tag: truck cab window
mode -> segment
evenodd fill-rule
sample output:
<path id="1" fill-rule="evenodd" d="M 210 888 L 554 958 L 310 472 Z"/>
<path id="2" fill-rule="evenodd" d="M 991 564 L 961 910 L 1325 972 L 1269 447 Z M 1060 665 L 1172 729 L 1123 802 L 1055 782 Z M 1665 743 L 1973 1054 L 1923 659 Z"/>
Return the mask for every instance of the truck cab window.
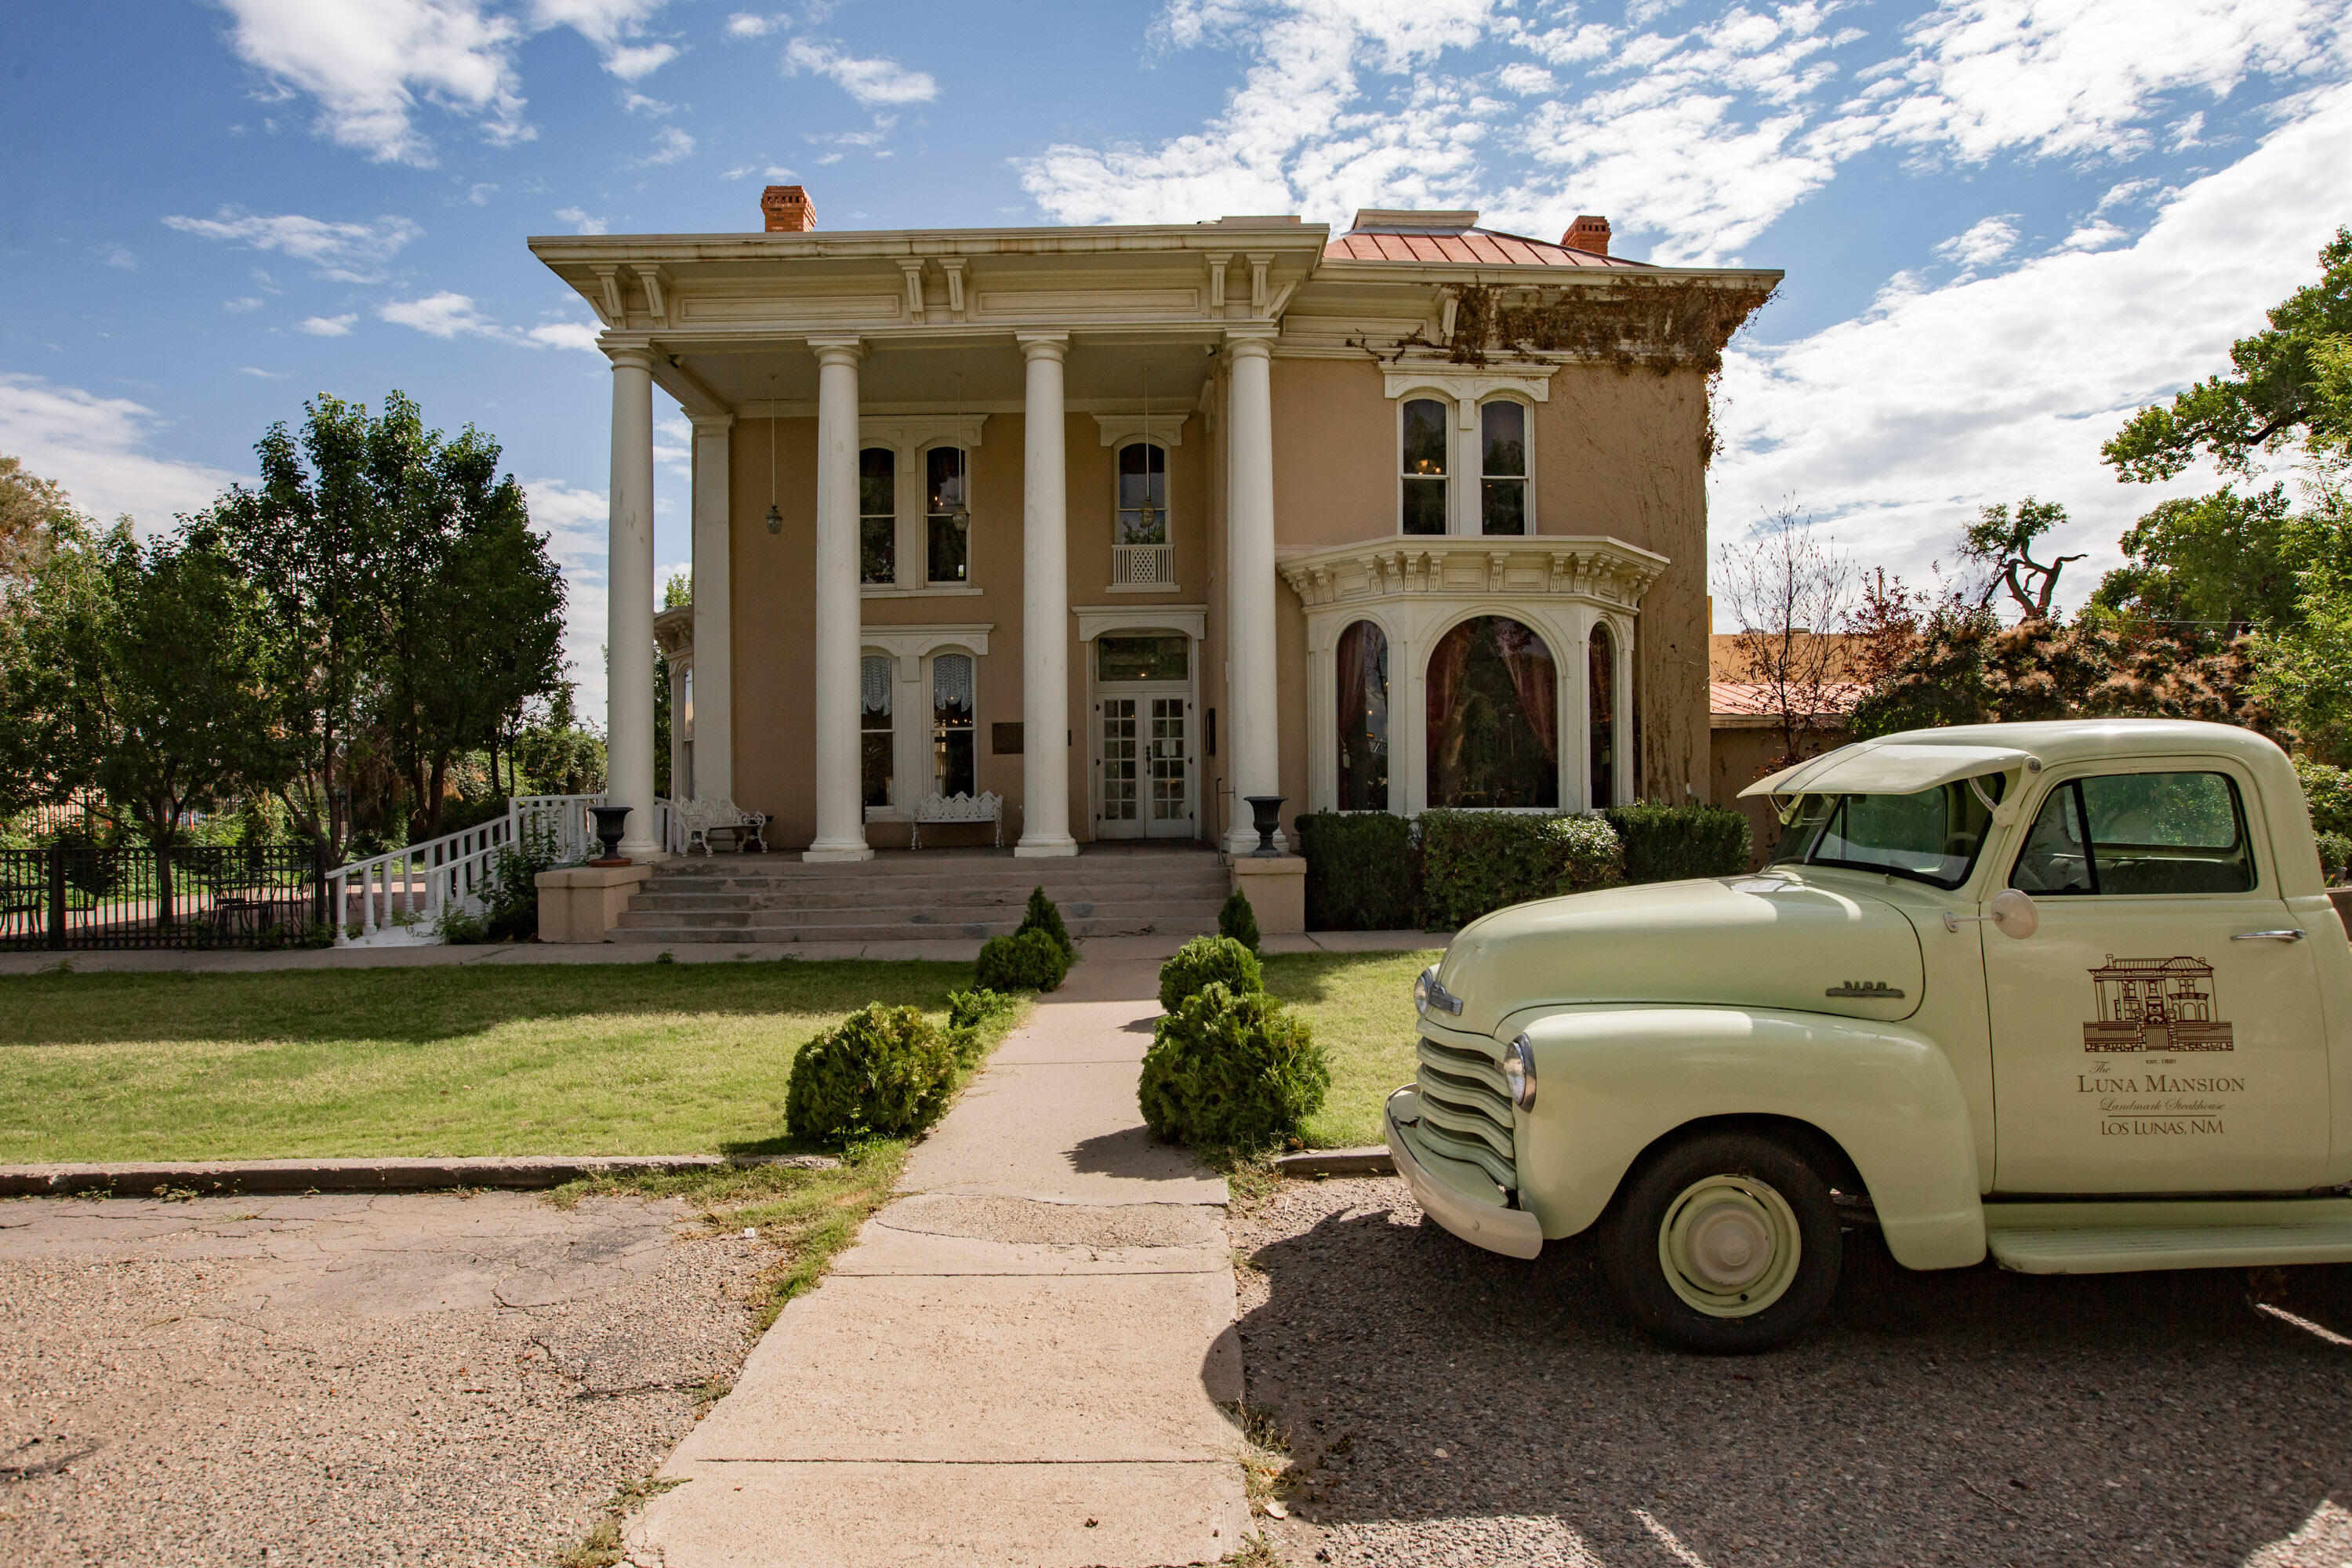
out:
<path id="1" fill-rule="evenodd" d="M 1895 874 L 1949 889 L 1967 880 L 1981 846 L 1991 813 L 1971 781 L 1961 781 L 1904 795 L 1852 795 L 1808 797 L 1785 837 L 1772 864 L 1833 866 Z M 1996 774 L 1972 782 L 1997 804 L 2004 780 Z"/>
<path id="2" fill-rule="evenodd" d="M 2236 785 L 2223 774 L 2198 772 L 2156 772 L 2099 776 L 2062 784 L 2052 791 L 2013 868 L 2010 885 L 2037 893 L 2144 896 L 2248 892 L 2255 887 L 2256 874 Z"/>

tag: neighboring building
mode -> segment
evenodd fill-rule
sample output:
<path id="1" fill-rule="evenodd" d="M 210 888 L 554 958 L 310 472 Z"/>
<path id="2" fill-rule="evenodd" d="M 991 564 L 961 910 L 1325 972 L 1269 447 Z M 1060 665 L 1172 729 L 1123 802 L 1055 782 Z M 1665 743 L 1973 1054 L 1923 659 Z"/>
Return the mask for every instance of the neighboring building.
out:
<path id="1" fill-rule="evenodd" d="M 653 665 L 653 384 L 671 393 L 692 420 L 694 588 L 689 627 L 663 627 L 680 685 L 691 662 L 694 721 L 678 724 L 678 773 L 698 794 L 774 814 L 770 844 L 837 859 L 902 843 L 926 795 L 997 792 L 1022 855 L 1069 854 L 1096 838 L 1155 836 L 1254 844 L 1244 796 L 1278 795 L 1301 808 L 1559 807 L 1699 796 L 1709 780 L 1706 603 L 1708 380 L 1724 342 L 1779 280 L 1777 271 L 1660 268 L 1610 257 L 1606 220 L 1581 217 L 1558 245 L 1480 230 L 1475 213 L 1361 212 L 1347 235 L 1281 216 L 1153 226 L 817 233 L 801 187 L 769 187 L 763 234 L 535 237 L 531 249 L 597 310 L 614 371 L 610 668 Z M 614 798 L 651 800 L 652 705 L 647 682 L 613 682 L 608 737 Z M 624 850 L 652 852 L 650 813 L 632 816 Z"/>
<path id="2" fill-rule="evenodd" d="M 1751 824 L 1753 852 L 1759 864 L 1777 847 L 1780 826 L 1769 802 L 1759 798 L 1739 799 L 1740 790 L 1788 763 L 1779 693 L 1748 667 L 1738 634 L 1716 634 L 1709 637 L 1712 804 L 1748 815 Z M 1846 716 L 1866 689 L 1860 681 L 1843 678 L 1824 685 L 1818 693 L 1822 710 L 1815 718 L 1803 750 L 1809 755 L 1823 753 L 1846 743 Z M 1860 640 L 1850 634 L 1825 634 L 1841 645 L 1833 653 L 1830 667 L 1838 677 L 1851 676 Z"/>

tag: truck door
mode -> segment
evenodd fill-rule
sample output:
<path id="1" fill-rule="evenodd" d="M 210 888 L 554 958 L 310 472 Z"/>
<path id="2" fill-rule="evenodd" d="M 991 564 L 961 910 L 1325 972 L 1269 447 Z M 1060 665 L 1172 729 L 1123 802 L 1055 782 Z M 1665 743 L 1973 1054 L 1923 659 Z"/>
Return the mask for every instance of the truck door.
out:
<path id="1" fill-rule="evenodd" d="M 1998 1189 L 2013 1193 L 2147 1193 L 2294 1191 L 2323 1181 L 2328 1153 L 2330 1083 L 2315 964 L 2307 942 L 2270 934 L 2299 930 L 2282 899 L 2252 782 L 2220 760 L 2183 759 L 2178 765 L 2055 776 L 2047 783 L 2004 880 L 2035 898 L 2042 918 L 2037 934 L 2015 941 L 1981 927 L 1994 1052 Z"/>

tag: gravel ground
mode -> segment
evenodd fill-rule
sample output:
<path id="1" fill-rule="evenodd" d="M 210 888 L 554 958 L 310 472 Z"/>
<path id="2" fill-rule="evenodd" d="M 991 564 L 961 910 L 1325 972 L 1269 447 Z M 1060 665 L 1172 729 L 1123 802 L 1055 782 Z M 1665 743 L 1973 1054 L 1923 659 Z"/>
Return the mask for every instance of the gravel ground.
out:
<path id="1" fill-rule="evenodd" d="M 1262 1522 L 1289 1564 L 2243 1564 L 2250 1568 L 2342 1568 L 2352 1556 L 2352 1268 L 2042 1279 L 1978 1269 L 1918 1275 L 1895 1266 L 1873 1232 L 1850 1234 L 1845 1280 L 1826 1326 L 1801 1344 L 1768 1356 L 1718 1360 L 1668 1352 L 1621 1325 L 1603 1295 L 1591 1252 L 1570 1242 L 1524 1263 L 1477 1251 L 1424 1221 L 1402 1181 L 1286 1181 L 1272 1202 L 1231 1222 L 1242 1255 L 1242 1336 L 1252 1413 L 1289 1432 L 1288 1521 Z"/>
<path id="2" fill-rule="evenodd" d="M 0 1562 L 16 1564 L 545 1564 L 597 1524 L 614 1489 L 646 1474 L 695 1422 L 707 1381 L 731 1376 L 751 1342 L 740 1289 L 774 1255 L 751 1237 L 707 1237 L 680 1204 L 593 1199 L 568 1212 L 523 1194 L 135 1201 L 26 1200 L 0 1203 Z"/>

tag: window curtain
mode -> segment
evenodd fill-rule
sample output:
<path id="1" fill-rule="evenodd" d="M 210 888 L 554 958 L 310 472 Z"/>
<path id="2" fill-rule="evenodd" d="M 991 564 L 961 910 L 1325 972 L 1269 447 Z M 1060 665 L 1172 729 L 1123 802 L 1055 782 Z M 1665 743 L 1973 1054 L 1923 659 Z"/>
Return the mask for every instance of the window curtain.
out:
<path id="1" fill-rule="evenodd" d="M 1339 784 L 1339 809 L 1385 811 L 1388 807 L 1388 646 L 1385 635 L 1375 623 L 1358 621 L 1344 629 L 1338 648 L 1338 734 Z"/>
<path id="2" fill-rule="evenodd" d="M 1552 808 L 1559 802 L 1556 668 L 1549 647 L 1533 629 L 1507 617 L 1489 616 L 1464 622 L 1442 637 L 1429 658 L 1425 705 L 1427 801 L 1432 807 Z"/>
<path id="3" fill-rule="evenodd" d="M 1488 621 L 1498 654 L 1517 694 L 1522 711 L 1535 731 L 1543 753 L 1557 770 L 1558 759 L 1556 676 L 1551 652 L 1539 636 L 1519 622 L 1495 616 Z"/>

